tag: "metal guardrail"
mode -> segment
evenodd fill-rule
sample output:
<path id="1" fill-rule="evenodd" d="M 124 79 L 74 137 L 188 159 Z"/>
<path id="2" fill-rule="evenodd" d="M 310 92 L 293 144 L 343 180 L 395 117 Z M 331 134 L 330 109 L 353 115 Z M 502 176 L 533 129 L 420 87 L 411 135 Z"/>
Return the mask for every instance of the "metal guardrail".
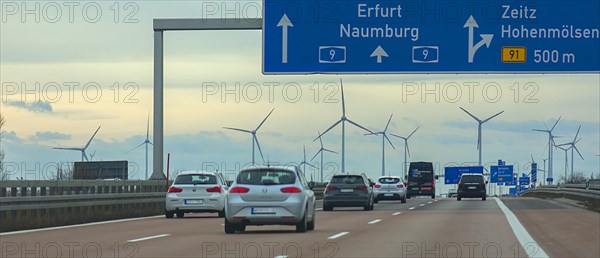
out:
<path id="1" fill-rule="evenodd" d="M 60 195 L 98 194 L 136 193 L 151 192 L 166 192 L 166 181 L 124 180 L 80 180 L 58 181 L 9 180 L 4 180 L 0 182 L 0 198 L 7 197 L 45 196 Z"/>
<path id="2" fill-rule="evenodd" d="M 595 211 L 600 212 L 600 191 L 596 190 L 573 188 L 574 187 L 580 187 L 577 185 L 573 185 L 572 187 L 568 187 L 569 185 L 557 187 L 540 187 L 528 190 L 523 192 L 520 196 L 528 197 L 532 197 L 550 199 L 564 198 L 576 201 L 580 204 L 591 210 Z"/>
<path id="3" fill-rule="evenodd" d="M 156 192 L 154 193 L 132 193 L 110 194 L 98 194 L 51 196 L 29 197 L 10 197 L 0 198 L 0 211 L 27 210 L 41 209 L 70 208 L 75 207 L 94 206 L 127 204 L 154 203 L 165 202 L 165 192 Z"/>

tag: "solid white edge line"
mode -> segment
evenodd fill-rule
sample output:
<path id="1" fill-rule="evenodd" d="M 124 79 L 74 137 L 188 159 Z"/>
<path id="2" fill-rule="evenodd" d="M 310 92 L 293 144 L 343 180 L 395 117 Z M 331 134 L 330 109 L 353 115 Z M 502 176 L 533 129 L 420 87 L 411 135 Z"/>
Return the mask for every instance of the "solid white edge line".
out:
<path id="1" fill-rule="evenodd" d="M 367 223 L 369 224 L 373 224 L 377 223 L 381 221 L 381 219 L 376 219 Z"/>
<path id="2" fill-rule="evenodd" d="M 130 240 L 126 241 L 132 243 L 136 242 L 140 242 L 141 241 L 153 239 L 163 237 L 170 236 L 170 234 L 162 234 L 158 235 L 146 237 Z"/>
<path id="3" fill-rule="evenodd" d="M 429 201 L 428 204 L 431 204 L 432 202 L 433 201 Z"/>
<path id="4" fill-rule="evenodd" d="M 537 251 L 530 256 L 526 253 L 529 257 L 533 257 L 548 258 L 548 255 L 541 247 L 531 236 L 528 232 L 523 226 L 515 215 L 505 205 L 498 197 L 494 197 L 498 205 L 506 217 L 512 229 L 520 244 L 527 253 L 529 246 L 537 247 Z"/>
<path id="5" fill-rule="evenodd" d="M 320 211 L 318 210 L 323 210 L 323 208 L 316 208 L 315 210 Z"/>
<path id="6" fill-rule="evenodd" d="M 44 231 L 64 229 L 81 227 L 108 224 L 122 222 L 134 221 L 139 220 L 154 218 L 162 217 L 165 215 L 158 215 L 154 216 L 144 217 L 138 218 L 134 218 L 114 220 L 96 222 L 81 224 L 61 226 L 44 228 L 26 230 L 16 231 L 10 232 L 0 233 L 0 236 L 17 234 L 37 232 Z"/>
<path id="7" fill-rule="evenodd" d="M 415 207 L 410 207 L 409 210 L 411 210 L 415 209 Z"/>
<path id="8" fill-rule="evenodd" d="M 395 216 L 400 214 L 403 212 L 396 212 L 391 215 Z"/>
<path id="9" fill-rule="evenodd" d="M 339 233 L 329 237 L 327 238 L 331 240 L 336 239 L 343 236 L 348 234 L 350 232 L 343 232 Z"/>
<path id="10" fill-rule="evenodd" d="M 426 204 L 421 204 L 418 206 L 422 206 L 421 207 L 425 205 Z"/>

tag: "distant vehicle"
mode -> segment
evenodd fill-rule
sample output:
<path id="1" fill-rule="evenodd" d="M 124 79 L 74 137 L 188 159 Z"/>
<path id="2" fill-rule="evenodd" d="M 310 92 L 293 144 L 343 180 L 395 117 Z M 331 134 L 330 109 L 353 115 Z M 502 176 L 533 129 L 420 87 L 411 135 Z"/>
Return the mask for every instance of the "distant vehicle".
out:
<path id="1" fill-rule="evenodd" d="M 165 213 L 165 218 L 173 218 L 175 214 L 179 218 L 184 218 L 184 213 L 197 212 L 209 212 L 218 213 L 218 217 L 224 217 L 224 202 L 228 187 L 221 173 L 212 172 L 192 171 L 186 171 L 178 174 L 172 184 L 167 191 L 165 203 L 166 208 Z"/>
<path id="2" fill-rule="evenodd" d="M 364 173 L 362 174 L 352 174 L 334 175 L 325 188 L 323 202 L 323 211 L 331 211 L 335 207 L 363 207 L 364 211 L 373 210 L 374 204 L 374 196 L 373 189 L 374 183 L 369 180 Z"/>
<path id="3" fill-rule="evenodd" d="M 457 195 L 457 200 L 459 201 L 463 198 L 482 198 L 483 201 L 485 201 L 487 196 L 486 191 L 486 183 L 482 174 L 474 173 L 465 173 L 461 175 L 459 183 Z"/>
<path id="4" fill-rule="evenodd" d="M 457 190 L 455 189 L 450 189 L 447 196 L 448 197 L 450 198 L 456 195 L 457 194 Z"/>
<path id="5" fill-rule="evenodd" d="M 377 204 L 379 200 L 401 200 L 402 203 L 406 203 L 406 188 L 400 177 L 390 176 L 381 176 L 377 181 L 375 185 L 373 190 L 375 195 L 375 200 L 373 201 Z"/>
<path id="6" fill-rule="evenodd" d="M 225 207 L 225 220 L 224 227 L 225 233 L 230 234 L 240 231 L 245 231 L 247 225 L 295 225 L 297 233 L 315 229 L 316 211 L 316 201 L 315 196 L 301 170 L 294 166 L 258 166 L 244 169 L 240 171 L 226 198 Z"/>
<path id="7" fill-rule="evenodd" d="M 413 196 L 431 196 L 431 198 L 435 198 L 435 180 L 439 177 L 434 175 L 433 163 L 429 162 L 411 162 L 409 167 L 409 171 L 407 177 L 407 198 L 409 199 Z"/>

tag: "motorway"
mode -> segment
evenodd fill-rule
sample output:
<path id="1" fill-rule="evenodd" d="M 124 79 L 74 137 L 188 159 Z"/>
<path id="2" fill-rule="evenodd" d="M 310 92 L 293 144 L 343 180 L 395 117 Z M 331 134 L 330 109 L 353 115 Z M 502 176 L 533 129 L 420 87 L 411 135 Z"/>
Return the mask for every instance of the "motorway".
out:
<path id="1" fill-rule="evenodd" d="M 374 211 L 350 208 L 338 208 L 331 212 L 318 211 L 316 230 L 297 234 L 291 226 L 248 226 L 246 232 L 226 236 L 223 229 L 223 219 L 211 214 L 188 214 L 182 219 L 169 219 L 159 216 L 54 228 L 0 234 L 0 257 L 217 257 L 483 257 L 600 257 L 600 214 L 552 201 L 532 198 L 505 198 L 499 199 L 490 197 L 486 202 L 476 199 L 464 199 L 460 202 L 453 199 L 411 199 L 405 204 L 395 201 L 382 201 L 376 205 Z"/>

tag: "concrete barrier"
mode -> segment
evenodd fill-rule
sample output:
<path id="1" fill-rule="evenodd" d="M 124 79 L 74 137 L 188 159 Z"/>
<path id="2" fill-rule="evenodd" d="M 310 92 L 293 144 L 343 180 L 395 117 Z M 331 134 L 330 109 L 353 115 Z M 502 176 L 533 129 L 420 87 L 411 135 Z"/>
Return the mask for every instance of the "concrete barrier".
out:
<path id="1" fill-rule="evenodd" d="M 562 187 L 558 188 L 549 188 L 546 187 L 542 188 L 535 188 L 524 192 L 520 195 L 527 197 L 532 197 L 548 199 L 552 199 L 563 198 L 570 199 L 576 201 L 581 205 L 592 211 L 600 212 L 600 191 L 596 190 L 591 190 L 572 188 L 566 188 Z"/>

